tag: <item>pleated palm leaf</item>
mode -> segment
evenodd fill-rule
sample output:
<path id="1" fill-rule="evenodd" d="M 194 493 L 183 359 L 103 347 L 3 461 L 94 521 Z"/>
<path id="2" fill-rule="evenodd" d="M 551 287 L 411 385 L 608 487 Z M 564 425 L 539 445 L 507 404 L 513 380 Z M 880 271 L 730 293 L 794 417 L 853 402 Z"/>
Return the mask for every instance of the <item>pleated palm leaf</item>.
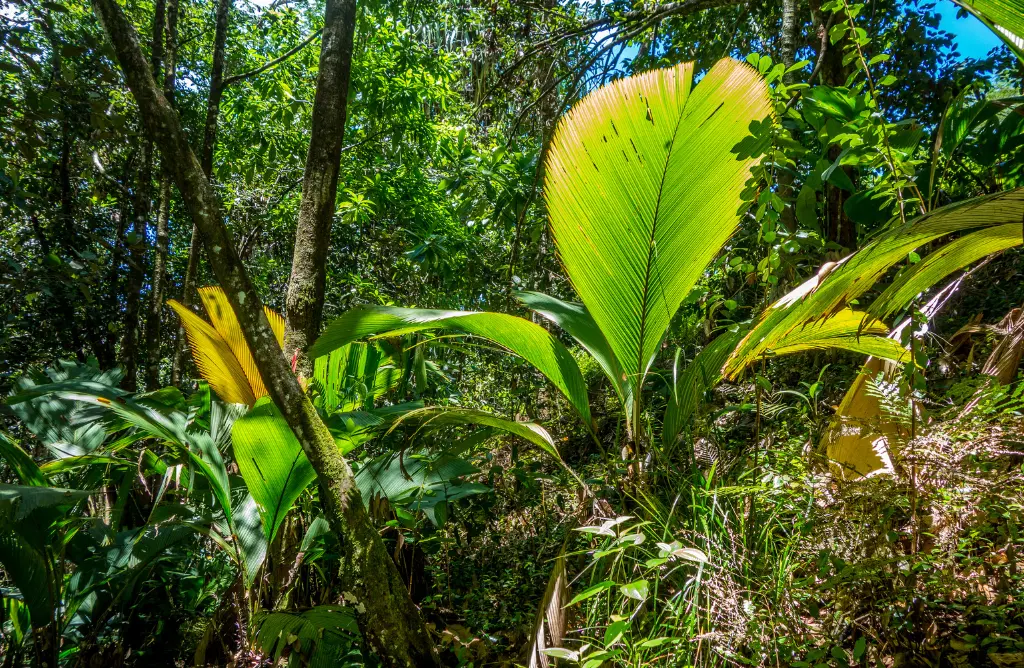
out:
<path id="1" fill-rule="evenodd" d="M 520 295 L 525 304 L 559 325 L 593 355 L 611 381 L 625 410 L 630 430 L 639 422 L 640 404 L 637 398 L 671 321 L 682 302 L 737 227 L 742 203 L 740 195 L 764 146 L 762 139 L 773 122 L 768 88 L 756 71 L 742 63 L 727 59 L 716 64 L 696 86 L 692 86 L 693 64 L 687 63 L 620 80 L 586 95 L 560 122 L 552 140 L 546 172 L 545 192 L 552 233 L 561 262 L 582 303 L 568 303 L 536 292 Z M 592 427 L 586 386 L 575 359 L 559 340 L 531 321 L 505 314 L 363 306 L 352 310 L 330 324 L 309 352 L 314 358 L 361 338 L 442 329 L 485 338 L 528 361 L 563 393 L 588 427 Z"/>
<path id="2" fill-rule="evenodd" d="M 200 374 L 223 401 L 251 406 L 268 394 L 235 315 L 221 287 L 207 287 L 197 290 L 211 322 L 206 322 L 187 307 L 173 299 L 167 301 L 181 319 L 195 362 Z M 283 346 L 284 328 L 284 319 L 273 310 L 263 307 L 279 344 Z"/>
<path id="3" fill-rule="evenodd" d="M 1004 41 L 1007 45 L 1020 59 L 1024 61 L 1024 0 L 953 0 L 960 6 L 979 19 Z"/>
<path id="4" fill-rule="evenodd" d="M 884 370 L 890 380 L 898 372 L 894 364 L 909 360 L 909 351 L 883 321 L 900 312 L 945 277 L 981 259 L 1024 242 L 1024 187 L 947 206 L 902 224 L 894 224 L 858 252 L 823 270 L 765 310 L 723 366 L 723 376 L 735 378 L 745 368 L 761 358 L 812 348 L 836 347 L 870 355 L 864 369 L 849 389 L 826 435 L 828 453 L 842 475 L 855 477 L 871 473 L 885 465 L 887 442 L 900 436 L 899 425 L 884 415 L 878 399 L 869 393 L 867 379 Z M 936 249 L 919 261 L 905 267 L 864 311 L 854 310 L 849 304 L 869 291 L 893 267 L 921 247 L 953 234 L 962 235 Z M 937 295 L 922 310 L 930 317 Z"/>
<path id="5" fill-rule="evenodd" d="M 765 310 L 728 359 L 723 369 L 723 376 L 734 379 L 746 367 L 764 357 L 812 349 L 839 348 L 897 362 L 903 361 L 907 355 L 905 348 L 887 335 L 889 328 L 882 320 L 905 308 L 920 294 L 948 275 L 990 254 L 1021 244 L 1024 212 L 1024 187 L 954 204 L 935 210 L 906 223 L 892 225 L 862 249 L 836 263 L 827 264 L 815 275 Z M 949 235 L 962 233 L 960 238 L 939 248 L 919 262 L 906 267 L 866 311 L 856 311 L 849 305 L 869 290 L 895 266 L 916 250 Z"/>

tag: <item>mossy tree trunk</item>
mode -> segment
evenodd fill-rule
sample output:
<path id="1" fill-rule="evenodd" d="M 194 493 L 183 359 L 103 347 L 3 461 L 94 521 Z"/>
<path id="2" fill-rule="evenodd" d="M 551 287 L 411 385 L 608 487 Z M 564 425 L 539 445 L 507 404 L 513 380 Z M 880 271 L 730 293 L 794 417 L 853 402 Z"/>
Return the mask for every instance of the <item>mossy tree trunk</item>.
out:
<path id="1" fill-rule="evenodd" d="M 208 180 L 212 175 L 213 161 L 216 144 L 221 100 L 223 96 L 227 37 L 232 0 L 218 0 L 215 22 L 215 27 L 210 85 L 207 101 L 202 152 L 200 159 L 201 169 Z M 186 270 L 183 285 L 181 301 L 185 306 L 192 306 L 201 250 L 201 238 L 198 226 L 193 224 Z M 171 377 L 171 385 L 179 385 L 185 361 L 186 339 L 184 329 L 179 327 L 172 360 Z"/>
<path id="2" fill-rule="evenodd" d="M 139 106 L 146 129 L 173 168 L 174 181 L 200 233 L 212 269 L 231 304 L 258 369 L 271 396 L 300 443 L 317 476 L 323 512 L 342 547 L 341 566 L 343 593 L 354 609 L 362 634 L 385 666 L 439 666 L 438 657 L 418 611 L 407 592 L 395 566 L 365 510 L 352 472 L 323 422 L 301 388 L 274 336 L 258 295 L 241 262 L 222 219 L 221 208 L 214 191 L 190 146 L 176 113 L 156 85 L 139 44 L 138 37 L 116 0 L 92 0 L 93 8 L 112 45 L 128 86 Z M 327 16 L 332 16 L 332 6 L 339 0 L 328 0 Z"/>
<path id="3" fill-rule="evenodd" d="M 301 198 L 286 305 L 285 353 L 290 357 L 296 356 L 297 365 L 302 375 L 312 375 L 312 366 L 305 353 L 320 331 L 326 285 L 326 261 L 335 210 L 342 145 L 344 133 L 356 17 L 356 0 L 336 0 L 327 2 L 316 91 L 312 115 L 311 137 L 303 177 Z"/>

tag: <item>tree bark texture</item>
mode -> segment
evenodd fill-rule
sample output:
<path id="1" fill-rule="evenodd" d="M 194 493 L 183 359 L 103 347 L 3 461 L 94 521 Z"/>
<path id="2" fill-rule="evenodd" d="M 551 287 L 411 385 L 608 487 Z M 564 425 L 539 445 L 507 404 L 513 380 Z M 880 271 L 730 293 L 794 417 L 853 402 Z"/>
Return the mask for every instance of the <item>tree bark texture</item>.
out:
<path id="1" fill-rule="evenodd" d="M 787 69 L 794 64 L 797 45 L 797 36 L 802 23 L 798 18 L 799 0 L 782 0 L 782 10 L 780 51 L 780 60 Z M 795 232 L 797 227 L 797 223 L 795 215 L 795 193 L 794 188 L 795 176 L 793 172 L 787 169 L 779 169 L 777 178 L 779 189 L 779 196 L 790 205 L 784 208 L 781 214 L 781 221 L 788 231 Z M 793 82 L 794 73 L 783 74 L 784 83 L 788 84 Z"/>
<path id="2" fill-rule="evenodd" d="M 304 353 L 318 334 L 321 324 L 326 283 L 326 261 L 335 209 L 342 144 L 345 125 L 356 15 L 356 0 L 327 0 L 317 83 L 312 116 L 311 137 L 305 165 L 301 198 L 286 305 L 285 351 L 289 357 L 296 355 L 303 375 L 312 375 L 312 365 Z"/>
<path id="3" fill-rule="evenodd" d="M 153 146 L 149 138 L 143 138 L 142 162 L 138 175 L 133 200 L 134 213 L 132 230 L 135 238 L 129 250 L 129 256 L 132 261 L 126 286 L 126 303 L 121 348 L 121 356 L 125 373 L 121 386 L 132 393 L 138 389 L 138 370 L 140 345 L 142 294 L 145 278 L 149 220 L 152 206 L 152 182 Z M 157 0 L 154 7 L 151 43 L 151 75 L 160 72 L 163 52 L 163 33 L 165 18 L 165 0 Z M 146 116 L 143 110 L 140 115 Z"/>
<path id="4" fill-rule="evenodd" d="M 215 31 L 212 58 L 211 77 L 204 128 L 204 137 L 200 164 L 203 172 L 208 180 L 212 174 L 213 160 L 216 143 L 220 104 L 222 98 L 226 53 L 226 41 L 232 0 L 218 0 L 215 22 Z M 181 301 L 186 307 L 192 306 L 201 249 L 201 237 L 198 227 L 194 224 L 192 230 L 186 270 L 183 282 Z M 180 385 L 187 344 L 184 329 L 179 327 L 176 339 L 171 372 L 171 385 Z"/>
<path id="5" fill-rule="evenodd" d="M 152 282 L 146 328 L 147 358 L 145 378 L 147 390 L 154 390 L 160 388 L 161 331 L 167 272 L 167 260 L 169 249 L 169 219 L 171 200 L 171 177 L 166 158 L 162 159 L 155 247 Z M 164 72 L 163 83 L 165 96 L 173 106 L 176 81 L 176 55 L 178 0 L 166 0 L 164 35 Z"/>
<path id="6" fill-rule="evenodd" d="M 128 86 L 142 111 L 146 128 L 172 167 L 175 184 L 201 235 L 212 269 L 231 304 L 258 369 L 271 396 L 303 448 L 317 476 L 324 514 L 342 546 L 341 569 L 346 600 L 353 606 L 361 632 L 385 666 L 437 666 L 439 660 L 418 611 L 407 592 L 393 561 L 368 517 L 353 478 L 351 469 L 299 384 L 270 327 L 258 295 L 239 258 L 222 218 L 219 202 L 189 144 L 176 113 L 156 86 L 140 47 L 137 34 L 115 0 L 92 0 L 93 8 L 112 45 Z"/>

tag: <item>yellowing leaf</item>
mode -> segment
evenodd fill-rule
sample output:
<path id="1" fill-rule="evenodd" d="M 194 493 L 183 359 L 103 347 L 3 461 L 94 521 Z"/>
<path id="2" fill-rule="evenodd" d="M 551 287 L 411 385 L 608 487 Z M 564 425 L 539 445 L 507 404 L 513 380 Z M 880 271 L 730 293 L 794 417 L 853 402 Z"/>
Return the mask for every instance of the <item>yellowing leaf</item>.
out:
<path id="1" fill-rule="evenodd" d="M 222 289 L 218 287 L 208 287 L 197 290 L 212 321 L 212 326 L 176 300 L 167 300 L 169 304 L 181 318 L 196 364 L 202 376 L 223 401 L 251 406 L 260 398 L 268 395 L 235 315 Z M 279 345 L 283 345 L 285 323 L 281 316 L 268 308 L 263 307 Z"/>
<path id="2" fill-rule="evenodd" d="M 253 405 L 256 400 L 245 373 L 234 356 L 229 346 L 214 328 L 186 307 L 175 300 L 169 300 L 168 303 L 180 317 L 193 354 L 193 358 L 201 375 L 224 402 Z"/>
<path id="3" fill-rule="evenodd" d="M 198 291 L 214 328 L 227 345 L 243 371 L 252 390 L 253 395 L 258 399 L 268 394 L 233 310 L 222 289 L 214 286 L 199 289 Z M 284 322 L 281 316 L 265 308 L 265 312 L 277 338 L 279 345 L 283 345 Z"/>

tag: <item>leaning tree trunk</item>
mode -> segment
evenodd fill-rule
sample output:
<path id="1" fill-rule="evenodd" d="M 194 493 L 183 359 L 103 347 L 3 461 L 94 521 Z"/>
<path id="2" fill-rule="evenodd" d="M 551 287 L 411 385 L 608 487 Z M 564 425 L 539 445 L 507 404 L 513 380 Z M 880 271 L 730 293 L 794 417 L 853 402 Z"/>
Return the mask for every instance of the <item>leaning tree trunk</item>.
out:
<path id="1" fill-rule="evenodd" d="M 140 47 L 136 33 L 115 0 L 92 0 L 93 8 L 113 47 L 129 88 L 140 107 L 147 130 L 172 166 L 175 184 L 201 234 L 212 269 L 227 296 L 267 390 L 300 443 L 317 476 L 323 512 L 342 547 L 341 563 L 342 584 L 364 637 L 386 666 L 437 666 L 440 662 L 418 611 L 384 545 L 366 513 L 350 467 L 293 374 L 269 324 L 260 299 L 239 258 L 223 220 L 219 201 L 195 156 L 177 116 L 155 84 Z M 336 0 L 328 0 L 327 15 L 337 12 Z"/>
<path id="2" fill-rule="evenodd" d="M 220 105 L 224 88 L 224 76 L 226 55 L 226 41 L 232 0 L 218 0 L 215 22 L 215 31 L 212 58 L 211 76 L 204 127 L 203 147 L 200 162 L 202 171 L 208 180 L 212 176 L 213 159 L 217 138 Z M 198 226 L 193 224 L 181 299 L 182 304 L 187 307 L 192 306 L 202 242 Z M 171 385 L 178 385 L 181 380 L 183 366 L 185 362 L 186 339 L 184 329 L 179 327 L 176 339 L 171 372 Z"/>
<path id="3" fill-rule="evenodd" d="M 147 390 L 155 390 L 160 386 L 161 328 L 164 296 L 167 277 L 167 260 L 169 249 L 169 220 L 171 193 L 171 176 L 165 159 L 161 160 L 162 164 L 159 193 L 159 200 L 152 282 L 146 330 L 147 356 L 145 377 Z M 165 96 L 173 106 L 176 71 L 176 53 L 178 0 L 166 0 L 164 35 L 165 40 L 164 57 L 164 73 L 163 82 Z"/>
<path id="4" fill-rule="evenodd" d="M 323 310 L 326 282 L 326 260 L 335 210 L 342 145 L 345 124 L 356 15 L 356 0 L 335 0 L 327 2 L 315 99 L 313 109 L 311 135 L 302 184 L 302 195 L 294 245 L 292 267 L 286 302 L 285 352 L 290 357 L 297 356 L 298 369 L 306 376 L 312 375 L 312 365 L 305 353 L 319 332 Z"/>

